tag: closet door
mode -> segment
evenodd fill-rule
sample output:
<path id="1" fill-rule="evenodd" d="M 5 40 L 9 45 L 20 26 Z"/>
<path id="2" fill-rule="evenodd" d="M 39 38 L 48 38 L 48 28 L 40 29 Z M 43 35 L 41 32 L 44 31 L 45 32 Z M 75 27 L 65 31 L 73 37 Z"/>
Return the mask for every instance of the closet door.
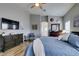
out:
<path id="1" fill-rule="evenodd" d="M 48 36 L 48 22 L 41 22 L 41 36 Z"/>

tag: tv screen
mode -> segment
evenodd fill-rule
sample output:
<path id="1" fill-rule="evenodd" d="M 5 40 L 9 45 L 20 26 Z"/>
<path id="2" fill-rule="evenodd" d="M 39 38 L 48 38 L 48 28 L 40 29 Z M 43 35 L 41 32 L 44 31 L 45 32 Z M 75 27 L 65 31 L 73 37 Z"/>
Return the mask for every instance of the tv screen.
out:
<path id="1" fill-rule="evenodd" d="M 2 25 L 1 27 L 3 28 L 1 29 L 19 29 L 19 21 L 9 20 L 11 19 L 2 18 L 2 23 L 1 21 Z"/>

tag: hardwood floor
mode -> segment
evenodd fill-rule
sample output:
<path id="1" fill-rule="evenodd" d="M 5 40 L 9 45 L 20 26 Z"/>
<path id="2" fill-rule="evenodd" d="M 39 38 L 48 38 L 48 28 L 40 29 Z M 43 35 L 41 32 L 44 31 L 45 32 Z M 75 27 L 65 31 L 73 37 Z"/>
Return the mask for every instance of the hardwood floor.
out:
<path id="1" fill-rule="evenodd" d="M 8 51 L 2 52 L 0 52 L 0 56 L 23 56 L 26 48 L 30 43 L 31 42 L 25 42 L 21 43 L 21 44 L 17 46 L 7 50 Z"/>

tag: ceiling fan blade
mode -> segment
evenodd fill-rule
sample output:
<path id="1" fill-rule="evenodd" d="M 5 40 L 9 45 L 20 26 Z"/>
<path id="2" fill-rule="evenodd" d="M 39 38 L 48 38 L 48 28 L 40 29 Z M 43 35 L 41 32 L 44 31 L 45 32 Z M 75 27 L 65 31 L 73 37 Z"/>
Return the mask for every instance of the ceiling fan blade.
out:
<path id="1" fill-rule="evenodd" d="M 39 6 L 40 9 L 43 9 L 42 6 Z"/>
<path id="2" fill-rule="evenodd" d="M 47 4 L 45 3 L 39 3 L 39 6 L 36 6 L 34 2 L 34 6 L 33 4 L 31 7 L 32 8 L 36 7 L 39 8 L 45 12 L 47 10 L 43 8 L 43 4 Z"/>
<path id="3" fill-rule="evenodd" d="M 40 3 L 43 4 L 47 4 L 45 3 Z"/>
<path id="4" fill-rule="evenodd" d="M 32 5 L 31 8 L 34 8 L 35 6 L 36 5 Z"/>
<path id="5" fill-rule="evenodd" d="M 40 9 L 44 11 L 45 13 L 46 11 L 47 10 L 42 8 L 44 7 L 40 6 Z"/>

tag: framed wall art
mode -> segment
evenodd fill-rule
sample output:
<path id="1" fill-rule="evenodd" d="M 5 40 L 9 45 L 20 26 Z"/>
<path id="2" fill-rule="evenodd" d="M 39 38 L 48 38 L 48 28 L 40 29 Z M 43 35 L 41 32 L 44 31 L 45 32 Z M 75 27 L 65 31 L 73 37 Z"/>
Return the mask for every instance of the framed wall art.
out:
<path id="1" fill-rule="evenodd" d="M 37 24 L 33 24 L 32 26 L 32 30 L 37 30 Z"/>
<path id="2" fill-rule="evenodd" d="M 74 28 L 75 27 L 79 27 L 79 16 L 78 16 L 74 18 L 73 23 Z"/>

